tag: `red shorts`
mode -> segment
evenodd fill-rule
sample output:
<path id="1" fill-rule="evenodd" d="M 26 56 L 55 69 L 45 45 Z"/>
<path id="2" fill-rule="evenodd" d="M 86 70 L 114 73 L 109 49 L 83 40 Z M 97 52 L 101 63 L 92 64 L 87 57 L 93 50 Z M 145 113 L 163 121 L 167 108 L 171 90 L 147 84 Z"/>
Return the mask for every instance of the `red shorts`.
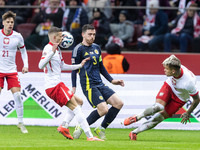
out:
<path id="1" fill-rule="evenodd" d="M 67 103 L 72 97 L 73 96 L 73 92 L 68 89 L 63 82 L 60 82 L 59 84 L 52 88 L 49 88 L 45 90 L 47 95 L 52 99 L 59 105 L 62 107 L 62 106 L 67 104 Z"/>
<path id="2" fill-rule="evenodd" d="M 8 80 L 7 81 L 8 86 L 8 90 L 12 88 L 13 87 L 21 87 L 19 78 L 18 77 L 18 73 L 16 72 L 14 73 L 0 73 L 0 87 L 2 87 L 3 89 L 4 85 L 4 79 Z"/>
<path id="3" fill-rule="evenodd" d="M 164 83 L 156 97 L 156 99 L 160 99 L 166 102 L 165 110 L 168 114 L 170 117 L 178 111 L 185 103 L 186 102 L 181 101 L 173 92 L 170 86 L 165 82 Z"/>

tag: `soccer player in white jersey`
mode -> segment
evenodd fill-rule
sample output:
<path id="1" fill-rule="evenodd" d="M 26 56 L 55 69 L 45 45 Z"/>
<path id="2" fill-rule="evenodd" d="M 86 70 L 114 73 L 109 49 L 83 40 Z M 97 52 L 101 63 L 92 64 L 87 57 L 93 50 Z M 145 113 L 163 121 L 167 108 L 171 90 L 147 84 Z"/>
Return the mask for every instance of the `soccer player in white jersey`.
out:
<path id="1" fill-rule="evenodd" d="M 20 49 L 22 58 L 24 65 L 23 69 L 22 67 L 22 72 L 23 74 L 28 72 L 28 59 L 27 54 L 22 35 L 20 33 L 13 31 L 14 23 L 16 16 L 16 14 L 11 11 L 9 11 L 2 15 L 3 24 L 4 28 L 0 30 L 0 42 L 1 40 L 0 49 L 0 93 L 4 86 L 4 79 L 8 80 L 7 81 L 8 86 L 8 90 L 11 90 L 12 93 L 14 98 L 15 104 L 18 120 L 18 128 L 21 129 L 22 134 L 23 133 L 28 133 L 28 132 L 23 123 L 23 103 L 21 99 L 21 95 L 20 92 L 21 88 L 16 67 L 15 59 L 17 50 Z"/>
<path id="2" fill-rule="evenodd" d="M 41 59 L 39 63 L 39 67 L 40 69 L 44 69 L 45 75 L 45 90 L 47 95 L 52 99 L 59 105 L 62 107 L 62 106 L 66 105 L 71 111 L 72 112 L 66 116 L 68 116 L 67 120 L 68 120 L 66 124 L 61 124 L 63 125 L 59 126 L 57 130 L 64 136 L 68 139 L 72 139 L 74 138 L 70 135 L 69 128 L 68 130 L 69 123 L 73 118 L 75 116 L 85 133 L 88 141 L 104 141 L 93 136 L 90 129 L 85 117 L 76 101 L 76 97 L 74 96 L 73 92 L 69 90 L 61 80 L 61 71 L 64 70 L 75 70 L 81 68 L 86 62 L 89 58 L 84 59 L 80 64 L 75 65 L 71 65 L 65 64 L 63 59 L 62 56 L 60 48 L 58 46 L 59 44 L 62 40 L 62 30 L 59 28 L 55 27 L 51 27 L 48 33 L 49 41 L 49 42 L 44 48 Z"/>
<path id="3" fill-rule="evenodd" d="M 164 83 L 156 97 L 156 103 L 150 107 L 144 110 L 144 112 L 138 115 L 135 115 L 124 120 L 124 125 L 126 126 L 138 121 L 144 117 L 151 115 L 153 115 L 153 117 L 149 120 L 134 130 L 130 132 L 129 136 L 131 140 L 136 140 L 139 133 L 152 128 L 154 127 L 165 119 L 170 117 L 178 111 L 190 98 L 190 95 L 193 99 L 193 101 L 191 105 L 187 111 L 181 115 L 182 121 L 181 119 L 181 123 L 186 124 L 188 120 L 190 123 L 189 117 L 191 113 L 196 107 L 199 103 L 199 93 L 196 86 L 196 78 L 194 74 L 184 66 L 183 65 L 182 66 L 180 61 L 175 55 L 171 55 L 171 56 L 164 60 L 162 64 L 163 64 L 165 73 L 168 78 Z"/>

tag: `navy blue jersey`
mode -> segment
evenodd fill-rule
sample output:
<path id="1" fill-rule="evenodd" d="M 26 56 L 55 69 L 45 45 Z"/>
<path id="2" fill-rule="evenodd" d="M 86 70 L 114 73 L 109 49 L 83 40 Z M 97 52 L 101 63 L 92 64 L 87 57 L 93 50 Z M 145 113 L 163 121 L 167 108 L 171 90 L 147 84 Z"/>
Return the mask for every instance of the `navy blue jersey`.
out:
<path id="1" fill-rule="evenodd" d="M 86 46 L 81 43 L 74 48 L 74 49 L 72 53 L 72 64 L 77 64 L 81 63 L 82 60 L 88 57 L 90 57 L 90 58 L 80 70 L 79 68 L 80 81 L 82 88 L 88 89 L 94 87 L 102 86 L 103 85 L 102 80 L 100 76 L 100 72 L 110 83 L 113 79 L 108 73 L 103 65 L 102 60 L 101 54 L 101 50 L 99 46 L 98 45 L 93 43 L 91 46 Z M 72 86 L 75 87 L 76 87 L 76 72 L 78 71 L 72 71 Z"/>

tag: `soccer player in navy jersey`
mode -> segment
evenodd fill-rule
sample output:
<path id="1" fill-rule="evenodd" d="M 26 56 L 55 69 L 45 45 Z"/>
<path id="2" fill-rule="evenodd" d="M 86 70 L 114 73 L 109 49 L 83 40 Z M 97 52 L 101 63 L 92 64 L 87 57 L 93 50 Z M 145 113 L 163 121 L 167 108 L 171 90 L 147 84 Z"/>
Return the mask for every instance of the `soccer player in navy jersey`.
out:
<path id="1" fill-rule="evenodd" d="M 79 70 L 80 82 L 82 90 L 88 101 L 93 108 L 98 108 L 93 111 L 90 114 L 87 118 L 88 124 L 90 125 L 97 121 L 101 117 L 105 115 L 104 119 L 100 126 L 94 129 L 94 132 L 102 139 L 106 139 L 105 130 L 108 126 L 116 117 L 123 105 L 122 100 L 118 97 L 116 93 L 102 82 L 100 75 L 101 74 L 110 82 L 115 85 L 119 85 L 124 86 L 124 80 L 114 80 L 109 74 L 105 68 L 102 61 L 101 53 L 101 49 L 98 44 L 93 43 L 95 39 L 96 32 L 94 26 L 87 24 L 82 27 L 82 33 L 83 41 L 74 48 L 72 55 L 72 64 L 79 64 L 84 58 L 90 57 L 90 60 L 86 62 L 85 66 L 78 70 L 72 71 L 72 90 L 75 94 L 76 88 L 76 83 L 77 73 Z M 77 125 L 73 134 L 74 138 L 79 138 L 83 130 Z M 109 110 L 107 104 L 113 105 Z"/>

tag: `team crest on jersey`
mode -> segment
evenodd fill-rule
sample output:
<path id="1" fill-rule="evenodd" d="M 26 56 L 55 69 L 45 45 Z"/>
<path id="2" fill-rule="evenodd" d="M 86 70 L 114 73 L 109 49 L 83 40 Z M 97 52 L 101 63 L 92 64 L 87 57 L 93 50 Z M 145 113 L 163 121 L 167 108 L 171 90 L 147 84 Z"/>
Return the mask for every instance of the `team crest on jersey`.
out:
<path id="1" fill-rule="evenodd" d="M 103 100 L 103 97 L 101 96 L 98 97 L 100 98 L 98 99 Z"/>
<path id="2" fill-rule="evenodd" d="M 88 52 L 85 52 L 84 56 L 90 55 L 88 53 Z"/>
<path id="3" fill-rule="evenodd" d="M 9 44 L 10 39 L 8 38 L 4 38 L 3 41 L 4 44 Z"/>
<path id="4" fill-rule="evenodd" d="M 95 49 L 94 52 L 97 54 L 99 54 L 98 50 Z"/>

